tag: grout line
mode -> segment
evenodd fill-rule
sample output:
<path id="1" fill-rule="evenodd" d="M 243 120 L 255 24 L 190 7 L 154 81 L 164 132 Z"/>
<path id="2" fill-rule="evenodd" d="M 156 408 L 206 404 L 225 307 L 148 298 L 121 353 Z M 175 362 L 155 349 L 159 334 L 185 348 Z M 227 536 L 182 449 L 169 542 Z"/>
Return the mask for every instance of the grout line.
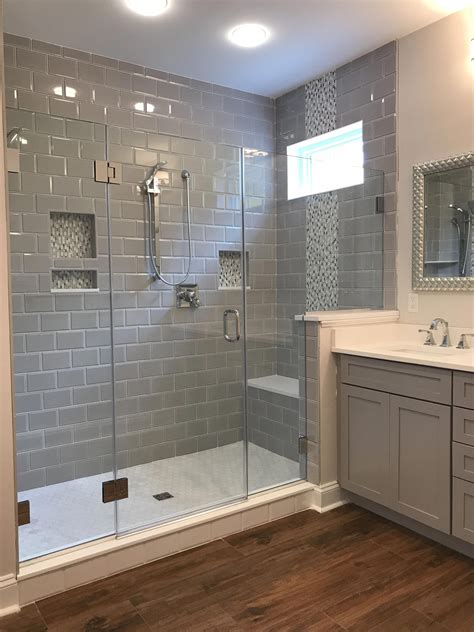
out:
<path id="1" fill-rule="evenodd" d="M 39 606 L 38 602 L 34 602 L 34 605 L 39 616 L 39 617 L 44 624 L 45 625 L 45 629 L 48 630 L 49 628 L 49 627 L 43 615 Z"/>
<path id="2" fill-rule="evenodd" d="M 138 616 L 139 618 L 146 627 L 147 629 L 152 630 L 152 628 L 150 624 L 146 621 L 137 608 L 130 600 L 128 597 L 127 600 L 130 604 Z"/>

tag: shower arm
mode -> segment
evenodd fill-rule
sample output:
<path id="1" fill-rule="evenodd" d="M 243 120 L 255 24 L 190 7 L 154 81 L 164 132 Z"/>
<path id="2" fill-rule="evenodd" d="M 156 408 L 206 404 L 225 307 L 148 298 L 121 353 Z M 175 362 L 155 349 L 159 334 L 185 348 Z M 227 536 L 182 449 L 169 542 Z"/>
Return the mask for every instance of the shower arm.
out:
<path id="1" fill-rule="evenodd" d="M 148 204 L 148 235 L 150 260 L 153 271 L 153 276 L 155 280 L 159 280 L 169 287 L 177 287 L 185 282 L 189 278 L 191 263 L 191 231 L 190 208 L 190 179 L 191 175 L 188 170 L 183 170 L 180 175 L 185 182 L 186 206 L 188 241 L 188 258 L 187 269 L 184 277 L 177 282 L 171 282 L 164 278 L 160 270 L 160 266 L 158 262 L 156 236 L 155 205 L 155 199 L 161 191 L 155 186 L 155 178 L 160 168 L 167 163 L 158 163 L 144 183 L 143 187 L 146 193 Z"/>

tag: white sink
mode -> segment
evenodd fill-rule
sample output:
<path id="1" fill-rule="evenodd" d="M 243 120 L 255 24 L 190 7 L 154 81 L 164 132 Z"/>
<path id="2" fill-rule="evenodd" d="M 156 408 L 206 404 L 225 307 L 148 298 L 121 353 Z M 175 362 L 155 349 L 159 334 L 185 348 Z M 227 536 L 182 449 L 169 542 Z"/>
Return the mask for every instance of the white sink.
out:
<path id="1" fill-rule="evenodd" d="M 399 348 L 392 347 L 391 350 L 400 353 L 405 353 L 410 354 L 417 353 L 433 355 L 449 355 L 449 356 L 453 355 L 464 354 L 469 353 L 470 350 L 462 350 L 451 347 L 427 346 L 419 346 L 415 345 L 411 346 L 406 345 L 406 346 Z"/>

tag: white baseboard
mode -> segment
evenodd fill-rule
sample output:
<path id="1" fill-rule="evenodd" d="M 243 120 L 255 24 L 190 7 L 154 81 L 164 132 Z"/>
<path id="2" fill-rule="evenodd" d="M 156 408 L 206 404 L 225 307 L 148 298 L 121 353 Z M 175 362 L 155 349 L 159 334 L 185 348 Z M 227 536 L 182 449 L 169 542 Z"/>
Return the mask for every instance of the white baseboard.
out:
<path id="1" fill-rule="evenodd" d="M 320 485 L 315 485 L 313 495 L 314 500 L 312 508 L 320 513 L 324 513 L 347 503 L 348 501 L 342 489 L 337 481 L 330 482 Z"/>
<path id="2" fill-rule="evenodd" d="M 17 580 L 14 575 L 8 575 L 6 576 L 0 577 L 0 617 L 1 617 L 20 611 L 19 598 L 19 589 Z"/>

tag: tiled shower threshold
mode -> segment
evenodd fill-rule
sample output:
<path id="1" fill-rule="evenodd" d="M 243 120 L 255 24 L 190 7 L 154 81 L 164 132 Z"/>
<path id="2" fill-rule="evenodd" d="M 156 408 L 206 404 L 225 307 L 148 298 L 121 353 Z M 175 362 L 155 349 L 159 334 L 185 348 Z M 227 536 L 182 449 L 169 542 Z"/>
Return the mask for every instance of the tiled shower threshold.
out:
<path id="1" fill-rule="evenodd" d="M 15 612 L 22 606 L 52 595 L 149 563 L 259 525 L 308 509 L 326 511 L 345 503 L 337 489 L 319 489 L 314 484 L 304 481 L 298 481 L 253 494 L 246 499 L 183 517 L 118 537 L 111 536 L 20 564 L 18 579 L 11 582 L 9 598 L 10 604 L 9 612 Z"/>
<path id="2" fill-rule="evenodd" d="M 240 442 L 201 452 L 153 462 L 124 469 L 117 473 L 118 477 L 126 476 L 129 480 L 129 498 L 119 501 L 117 505 L 117 531 L 121 533 L 159 523 L 190 512 L 238 500 L 245 494 L 243 460 L 244 443 Z M 29 499 L 31 508 L 31 523 L 21 527 L 19 540 L 20 560 L 26 560 L 58 551 L 113 534 L 115 529 L 114 503 L 104 504 L 101 497 L 101 483 L 110 477 L 110 473 L 73 480 L 19 493 L 19 500 Z M 298 463 L 250 443 L 248 459 L 249 471 L 249 493 L 254 493 L 298 480 L 300 476 Z M 173 497 L 159 502 L 153 495 L 164 492 L 170 493 Z"/>

